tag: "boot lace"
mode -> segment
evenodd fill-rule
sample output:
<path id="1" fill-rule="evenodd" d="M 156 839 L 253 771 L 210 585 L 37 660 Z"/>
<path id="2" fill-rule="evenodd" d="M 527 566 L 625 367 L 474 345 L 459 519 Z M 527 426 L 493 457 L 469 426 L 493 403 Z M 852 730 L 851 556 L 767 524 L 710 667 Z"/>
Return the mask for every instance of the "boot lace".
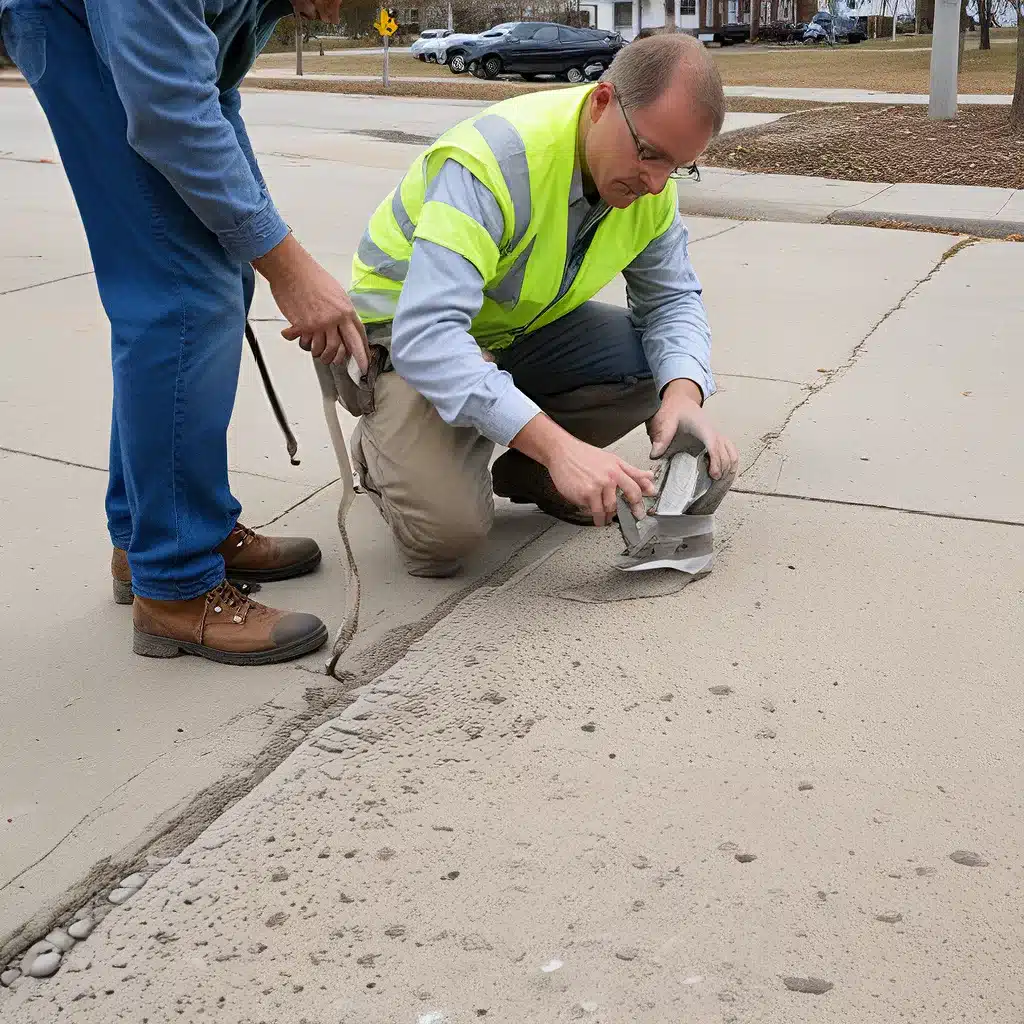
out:
<path id="1" fill-rule="evenodd" d="M 226 580 L 206 594 L 207 614 L 212 611 L 215 615 L 230 614 L 235 623 L 243 623 L 252 605 L 250 598 L 231 583 Z"/>

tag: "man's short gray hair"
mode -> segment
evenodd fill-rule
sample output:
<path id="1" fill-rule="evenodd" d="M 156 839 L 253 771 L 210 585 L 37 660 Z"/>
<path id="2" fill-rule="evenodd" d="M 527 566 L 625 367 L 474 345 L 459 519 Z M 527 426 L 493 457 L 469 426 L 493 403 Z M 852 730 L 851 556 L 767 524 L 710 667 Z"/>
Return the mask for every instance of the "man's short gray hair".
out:
<path id="1" fill-rule="evenodd" d="M 685 33 L 672 32 L 654 35 L 631 43 L 621 49 L 600 79 L 612 84 L 625 109 L 630 110 L 644 107 L 658 100 L 672 83 L 677 70 L 682 66 L 687 95 L 709 118 L 713 126 L 713 137 L 721 131 L 725 117 L 725 98 L 720 74 L 712 57 L 697 39 Z"/>

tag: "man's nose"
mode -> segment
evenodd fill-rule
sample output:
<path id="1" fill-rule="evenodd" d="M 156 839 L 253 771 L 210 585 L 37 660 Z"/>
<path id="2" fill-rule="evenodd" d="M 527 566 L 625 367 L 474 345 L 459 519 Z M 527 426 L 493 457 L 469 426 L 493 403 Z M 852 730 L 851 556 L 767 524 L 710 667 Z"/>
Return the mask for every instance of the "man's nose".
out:
<path id="1" fill-rule="evenodd" d="M 671 174 L 671 170 L 667 170 L 663 172 L 654 170 L 649 167 L 645 167 L 640 174 L 640 180 L 643 184 L 647 193 L 656 195 L 663 191 Z"/>

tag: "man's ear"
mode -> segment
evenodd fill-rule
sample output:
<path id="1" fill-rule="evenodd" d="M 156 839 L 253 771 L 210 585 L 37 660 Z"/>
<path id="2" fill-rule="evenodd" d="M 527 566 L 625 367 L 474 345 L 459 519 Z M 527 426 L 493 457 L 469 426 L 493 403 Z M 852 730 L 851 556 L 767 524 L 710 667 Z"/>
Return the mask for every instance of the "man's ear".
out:
<path id="1" fill-rule="evenodd" d="M 595 124 L 601 118 L 614 98 L 614 91 L 612 86 L 606 82 L 599 82 L 591 95 L 590 115 L 592 120 Z"/>

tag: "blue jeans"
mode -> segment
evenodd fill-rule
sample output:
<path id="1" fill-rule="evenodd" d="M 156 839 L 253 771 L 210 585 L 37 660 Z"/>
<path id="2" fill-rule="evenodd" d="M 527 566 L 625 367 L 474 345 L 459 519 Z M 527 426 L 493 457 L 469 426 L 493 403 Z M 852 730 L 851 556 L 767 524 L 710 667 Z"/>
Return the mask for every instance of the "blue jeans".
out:
<path id="1" fill-rule="evenodd" d="M 226 436 L 236 393 L 244 325 L 254 288 L 253 269 L 230 258 L 214 236 L 196 217 L 163 176 L 129 147 L 125 114 L 111 77 L 95 51 L 81 0 L 40 0 L 9 8 L 2 19 L 3 34 L 10 56 L 26 75 L 48 119 L 85 228 L 102 303 L 111 325 L 113 400 L 106 512 L 111 543 L 126 550 L 136 594 L 150 599 L 188 600 L 216 586 L 224 577 L 224 561 L 214 550 L 233 529 L 241 508 L 229 489 Z M 237 91 L 224 95 L 221 104 L 255 170 L 255 161 L 241 122 Z"/>

